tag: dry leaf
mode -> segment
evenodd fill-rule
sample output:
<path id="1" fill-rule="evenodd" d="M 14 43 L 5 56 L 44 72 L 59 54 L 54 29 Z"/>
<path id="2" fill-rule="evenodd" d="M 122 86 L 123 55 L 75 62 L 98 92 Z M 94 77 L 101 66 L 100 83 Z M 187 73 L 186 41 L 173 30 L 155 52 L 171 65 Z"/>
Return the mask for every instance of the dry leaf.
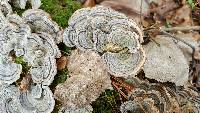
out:
<path id="1" fill-rule="evenodd" d="M 193 24 L 193 21 L 191 17 L 191 9 L 188 5 L 184 5 L 184 6 L 180 8 L 171 14 L 171 17 L 167 16 L 169 17 L 166 17 L 167 20 L 171 22 L 171 23 L 176 25 L 179 26 L 188 26 Z"/>
<path id="2" fill-rule="evenodd" d="M 65 68 L 67 64 L 67 57 L 66 56 L 62 56 L 59 60 L 58 58 L 57 64 L 57 68 L 58 70 L 62 70 L 65 69 Z"/>
<path id="3" fill-rule="evenodd" d="M 200 0 L 197 0 L 198 4 L 200 4 Z"/>
<path id="4" fill-rule="evenodd" d="M 26 92 L 28 89 L 31 83 L 31 79 L 32 81 L 31 76 L 32 75 L 28 75 L 24 77 L 23 78 L 21 82 L 20 81 L 20 86 L 19 87 L 21 91 Z"/>
<path id="5" fill-rule="evenodd" d="M 175 0 L 169 0 L 165 1 L 161 0 L 157 1 L 154 0 L 151 4 L 152 9 L 151 7 L 150 12 L 156 13 L 160 15 L 158 16 L 163 16 L 168 12 L 173 10 L 178 7 L 178 4 L 173 1 Z"/>
<path id="6" fill-rule="evenodd" d="M 83 6 L 86 7 L 94 7 L 96 5 L 95 0 L 86 0 Z"/>
<path id="7" fill-rule="evenodd" d="M 110 7 L 117 11 L 121 12 L 122 13 L 123 13 L 131 18 L 132 18 L 138 21 L 139 23 L 140 19 L 140 14 L 141 12 L 142 16 L 147 16 L 148 14 L 149 8 L 149 4 L 146 0 L 142 0 L 143 2 L 141 5 L 141 0 L 103 0 L 100 4 L 104 6 Z"/>
<path id="8" fill-rule="evenodd" d="M 200 43 L 199 45 L 198 41 L 200 38 L 200 36 L 198 32 L 193 32 L 189 33 L 186 34 L 185 32 L 184 34 L 182 33 L 176 34 L 176 37 L 182 40 L 183 40 L 193 46 L 195 49 L 196 50 L 194 56 L 195 58 L 200 60 Z M 181 50 L 188 61 L 188 65 L 189 64 L 191 60 L 192 62 L 192 52 L 193 52 L 191 48 L 192 47 L 190 47 L 182 42 L 180 41 L 178 41 L 177 44 L 178 46 Z"/>

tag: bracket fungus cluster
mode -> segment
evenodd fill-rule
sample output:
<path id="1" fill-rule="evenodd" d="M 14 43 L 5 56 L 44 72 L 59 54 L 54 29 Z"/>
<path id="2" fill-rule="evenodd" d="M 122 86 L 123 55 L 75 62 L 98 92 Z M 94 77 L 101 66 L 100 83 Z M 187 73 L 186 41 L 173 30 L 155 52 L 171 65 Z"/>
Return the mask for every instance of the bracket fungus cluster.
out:
<path id="1" fill-rule="evenodd" d="M 0 112 L 6 113 L 10 112 L 15 113 L 50 113 L 53 111 L 55 103 L 52 92 L 48 87 L 53 80 L 57 72 L 56 59 L 62 56 L 56 44 L 60 41 L 60 27 L 56 23 L 52 21 L 49 15 L 45 12 L 41 10 L 37 9 L 30 9 L 24 12 L 21 18 L 18 14 L 13 14 L 10 6 L 9 5 L 8 1 L 0 1 L 1 5 L 0 10 L 0 26 L 1 24 L 0 33 L 0 44 L 2 45 L 0 48 L 0 96 L 1 100 Z M 27 63 L 30 68 L 28 72 L 25 76 L 31 75 L 31 80 L 30 85 L 26 90 L 22 90 L 16 85 L 16 81 L 20 81 L 22 72 L 22 64 L 16 64 L 14 61 L 16 57 L 23 57 L 24 61 Z M 20 5 L 25 5 L 23 0 L 15 1 Z M 39 1 L 35 0 L 31 0 L 32 4 L 38 5 Z M 36 8 L 39 6 L 32 6 Z"/>
<path id="2" fill-rule="evenodd" d="M 67 46 L 72 47 L 76 46 L 79 49 L 83 51 L 87 50 L 91 50 L 97 52 L 101 57 L 106 65 L 107 71 L 112 74 L 118 76 L 124 77 L 133 76 L 140 70 L 144 63 L 145 59 L 145 55 L 142 46 L 141 48 L 142 36 L 142 32 L 135 22 L 127 17 L 123 14 L 106 7 L 101 6 L 97 6 L 92 8 L 83 8 L 75 12 L 69 20 L 69 27 L 64 30 L 64 37 L 63 41 Z"/>
<path id="3" fill-rule="evenodd" d="M 120 109 L 122 113 L 142 113 L 146 112 L 153 113 L 162 113 L 166 112 L 167 113 L 187 113 L 191 112 L 194 113 L 198 113 L 200 109 L 199 103 L 200 99 L 199 94 L 195 91 L 189 88 L 183 90 L 178 87 L 175 89 L 169 87 L 159 83 L 149 83 L 146 81 L 139 81 L 138 83 L 138 79 L 135 78 L 130 81 L 134 84 L 134 88 L 133 91 L 129 93 L 128 100 L 122 104 Z"/>
<path id="4" fill-rule="evenodd" d="M 121 113 L 134 112 L 151 112 L 155 113 L 170 112 L 177 112 L 191 110 L 195 112 L 200 109 L 196 101 L 200 96 L 193 90 L 189 89 L 176 91 L 160 83 L 159 82 L 171 82 L 176 84 L 176 86 L 181 86 L 185 85 L 188 79 L 188 75 L 189 67 L 186 60 L 178 47 L 174 45 L 173 40 L 165 37 L 158 37 L 154 40 L 160 44 L 158 47 L 153 41 L 142 47 L 141 43 L 143 42 L 142 30 L 138 26 L 135 21 L 130 19 L 123 14 L 106 7 L 100 6 L 96 6 L 92 8 L 83 8 L 76 11 L 71 17 L 68 22 L 68 27 L 63 30 L 59 27 L 57 23 L 52 20 L 49 14 L 39 8 L 41 4 L 41 0 L 4 0 L 0 0 L 0 75 L 0 112 L 5 113 L 50 113 L 54 110 L 55 102 L 54 97 L 58 100 L 62 102 L 62 107 L 59 112 L 70 113 L 89 113 L 93 111 L 91 103 L 97 99 L 101 93 L 111 86 L 110 74 L 119 77 L 130 78 L 135 86 L 133 91 L 128 95 L 129 100 L 121 105 Z M 57 84 L 54 96 L 49 87 L 57 73 L 56 58 L 61 58 L 61 53 L 57 45 L 63 41 L 67 47 L 76 47 L 77 49 L 72 51 L 68 61 L 67 67 L 69 72 L 69 77 L 64 84 Z M 10 3 L 24 10 L 27 1 L 31 3 L 33 9 L 28 9 L 20 16 L 13 13 Z M 157 80 L 159 83 L 151 83 L 137 79 L 134 77 L 144 66 L 145 77 Z M 24 74 L 22 65 L 15 62 L 16 57 L 22 57 L 29 67 L 28 72 Z M 198 97 L 195 101 L 191 95 Z M 22 85 L 20 86 L 18 86 L 19 81 Z M 31 79 L 26 81 L 26 77 Z M 26 87 L 23 91 L 22 87 Z M 22 86 L 27 83 L 27 86 Z"/>
<path id="5" fill-rule="evenodd" d="M 82 8 L 74 13 L 69 20 L 68 24 L 69 26 L 64 30 L 63 37 L 63 41 L 67 47 L 77 47 L 79 49 L 75 52 L 73 51 L 69 60 L 68 68 L 72 77 L 67 80 L 63 85 L 58 85 L 54 96 L 59 100 L 64 100 L 63 112 L 68 112 L 69 109 L 80 110 L 86 110 L 91 111 L 91 106 L 87 106 L 93 101 L 91 95 L 89 99 L 84 96 L 88 94 L 83 90 L 89 91 L 94 90 L 91 85 L 97 78 L 101 80 L 97 75 L 97 73 L 92 73 L 87 69 L 91 69 L 91 65 L 95 68 L 98 65 L 89 64 L 94 61 L 89 57 L 94 57 L 93 54 L 96 54 L 102 62 L 108 73 L 118 77 L 130 78 L 135 76 L 140 69 L 144 66 L 144 70 L 146 78 L 154 79 L 160 82 L 171 82 L 179 86 L 185 85 L 188 79 L 188 73 L 189 67 L 186 60 L 182 54 L 176 53 L 173 50 L 177 49 L 181 53 L 178 48 L 171 39 L 156 38 L 156 42 L 160 43 L 161 47 L 157 47 L 152 41 L 146 46 L 142 47 L 141 44 L 143 41 L 142 32 L 135 22 L 127 17 L 125 15 L 106 7 L 100 6 L 96 6 L 92 8 Z M 133 91 L 133 95 L 136 95 L 135 99 L 122 105 L 122 112 L 126 113 L 123 109 L 128 109 L 126 104 L 131 105 L 130 109 L 145 110 L 157 113 L 166 111 L 173 112 L 173 110 L 179 111 L 182 109 L 179 105 L 178 101 L 176 100 L 177 96 L 172 96 L 168 90 L 163 85 L 163 87 L 158 84 L 141 83 L 138 89 Z M 87 90 L 83 87 L 79 88 L 80 84 L 87 85 Z M 79 95 L 83 101 L 82 102 L 75 98 Z M 178 71 L 172 69 L 175 67 L 179 67 Z M 79 52 L 80 53 L 78 57 L 73 55 Z M 139 97 L 144 95 L 142 94 L 150 96 L 148 97 Z M 183 64 L 182 68 L 177 65 Z M 144 50 L 148 52 L 145 56 Z M 86 60 L 83 63 L 82 57 Z M 72 88 L 78 91 L 71 91 Z M 141 106 L 148 107 L 146 108 L 141 108 Z M 86 81 L 90 78 L 90 82 Z M 166 64 L 163 63 L 166 59 Z M 166 73 L 166 66 L 168 70 Z M 95 70 L 102 70 L 99 68 Z M 169 52 L 165 52 L 166 49 Z M 147 60 L 145 64 L 146 56 Z M 160 103 L 160 105 L 156 104 Z M 165 41 L 158 41 L 163 40 Z"/>
<path id="6" fill-rule="evenodd" d="M 53 95 L 49 88 L 47 87 L 40 89 L 41 88 L 33 85 L 32 84 L 28 92 L 21 92 L 18 87 L 17 87 L 13 85 L 5 86 L 2 85 L 0 89 L 0 100 L 1 98 L 0 107 L 0 112 L 3 113 L 51 113 L 52 109 L 53 110 L 55 102 L 54 101 Z M 41 93 L 40 95 L 36 95 L 34 94 L 39 94 L 40 91 Z"/>

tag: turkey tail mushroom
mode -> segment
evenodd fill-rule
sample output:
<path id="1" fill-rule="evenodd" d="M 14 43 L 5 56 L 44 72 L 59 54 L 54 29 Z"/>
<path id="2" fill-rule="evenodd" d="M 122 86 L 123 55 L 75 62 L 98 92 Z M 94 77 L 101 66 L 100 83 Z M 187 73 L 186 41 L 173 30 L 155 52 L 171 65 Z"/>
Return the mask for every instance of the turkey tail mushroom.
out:
<path id="1" fill-rule="evenodd" d="M 64 30 L 63 37 L 64 42 L 67 46 L 72 47 L 76 47 L 82 51 L 92 50 L 98 52 L 104 61 L 106 65 L 107 71 L 116 76 L 126 77 L 131 76 L 135 76 L 140 69 L 141 69 L 144 64 L 145 60 L 145 54 L 142 48 L 141 43 L 143 42 L 142 31 L 135 22 L 127 17 L 123 14 L 106 7 L 100 6 L 96 6 L 92 8 L 83 8 L 75 12 L 68 21 L 69 27 Z"/>
<path id="2" fill-rule="evenodd" d="M 34 32 L 38 33 L 43 32 L 50 34 L 53 38 L 56 44 L 60 43 L 62 40 L 60 28 L 57 24 L 56 22 L 55 22 L 51 19 L 49 14 L 44 11 L 40 9 L 28 9 L 30 10 L 26 10 L 22 15 L 22 17 L 26 24 L 28 24 Z"/>

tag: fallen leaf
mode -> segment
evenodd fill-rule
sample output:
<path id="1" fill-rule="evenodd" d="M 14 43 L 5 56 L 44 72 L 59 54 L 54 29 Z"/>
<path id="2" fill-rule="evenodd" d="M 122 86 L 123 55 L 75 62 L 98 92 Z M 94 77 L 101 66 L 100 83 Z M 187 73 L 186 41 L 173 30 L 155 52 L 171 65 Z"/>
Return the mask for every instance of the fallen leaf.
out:
<path id="1" fill-rule="evenodd" d="M 57 68 L 58 70 L 62 70 L 65 69 L 65 68 L 67 64 L 67 57 L 66 56 L 62 56 L 57 62 Z"/>
<path id="2" fill-rule="evenodd" d="M 110 7 L 115 10 L 120 12 L 123 13 L 131 18 L 133 18 L 133 19 L 138 21 L 139 22 L 141 18 L 140 14 L 143 16 L 141 17 L 146 17 L 148 14 L 149 8 L 149 4 L 146 0 L 142 0 L 142 2 L 141 4 L 141 0 L 104 0 L 100 2 L 100 6 L 101 5 L 105 6 Z"/>
<path id="3" fill-rule="evenodd" d="M 164 0 L 166 1 L 161 0 L 157 1 L 159 0 L 155 1 L 155 0 L 151 2 L 151 7 L 150 12 L 152 13 L 156 13 L 160 15 L 158 16 L 164 16 L 166 13 L 171 11 L 175 9 L 179 6 L 176 2 L 173 1 L 175 0 Z"/>
<path id="4" fill-rule="evenodd" d="M 200 36 L 198 32 L 191 32 L 189 33 L 177 33 L 176 36 L 178 38 L 185 41 L 186 42 L 194 47 L 196 51 L 195 51 L 194 55 L 195 59 L 199 59 L 200 61 L 200 43 L 199 45 L 198 41 L 200 38 Z M 181 50 L 186 58 L 188 62 L 188 65 L 192 60 L 192 48 L 180 41 L 177 41 L 176 43 L 177 45 Z"/>
<path id="5" fill-rule="evenodd" d="M 166 19 L 172 23 L 173 24 L 177 26 L 188 26 L 193 24 L 193 21 L 191 15 L 191 9 L 188 5 L 184 5 L 184 6 L 180 8 L 173 12 L 172 13 L 170 16 L 166 16 Z"/>
<path id="6" fill-rule="evenodd" d="M 24 92 L 27 91 L 31 83 L 31 79 L 32 81 L 31 76 L 32 75 L 28 75 L 24 77 L 23 77 L 22 81 L 20 83 L 19 89 Z"/>
<path id="7" fill-rule="evenodd" d="M 86 7 L 94 7 L 96 5 L 95 0 L 86 0 L 83 6 Z"/>

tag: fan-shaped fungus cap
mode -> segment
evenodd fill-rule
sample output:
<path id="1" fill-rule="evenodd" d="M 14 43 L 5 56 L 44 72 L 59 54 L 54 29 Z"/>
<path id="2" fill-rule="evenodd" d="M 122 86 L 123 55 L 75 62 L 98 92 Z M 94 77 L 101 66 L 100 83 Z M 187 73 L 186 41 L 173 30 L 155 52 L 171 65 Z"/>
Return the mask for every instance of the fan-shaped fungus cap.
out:
<path id="1" fill-rule="evenodd" d="M 127 77 L 130 75 L 134 76 L 140 70 L 144 63 L 145 59 L 145 55 L 140 43 L 143 42 L 142 37 L 142 32 L 135 22 L 127 17 L 123 14 L 106 7 L 101 6 L 97 6 L 92 8 L 83 8 L 75 12 L 72 16 L 69 21 L 69 27 L 65 29 L 64 34 L 64 42 L 67 46 L 72 47 L 76 46 L 79 49 L 85 51 L 89 49 L 98 52 L 102 57 L 105 62 L 108 72 L 117 76 L 122 76 Z"/>
<path id="2" fill-rule="evenodd" d="M 0 100 L 1 98 L 0 107 L 0 112 L 6 113 L 10 112 L 15 113 L 52 113 L 55 103 L 52 92 L 48 87 L 52 81 L 57 72 L 56 67 L 56 58 L 60 57 L 61 54 L 53 38 L 52 39 L 53 35 L 48 32 L 46 33 L 37 31 L 37 34 L 31 34 L 31 28 L 27 24 L 23 22 L 25 20 L 16 14 L 11 14 L 4 16 L 0 10 L 0 25 L 2 25 L 0 29 L 0 44 L 3 46 L 0 46 Z M 12 61 L 15 56 L 23 56 L 25 60 L 30 66 L 29 74 L 31 75 L 33 82 L 37 84 L 35 87 L 32 83 L 28 89 L 21 91 L 16 87 L 11 84 L 19 79 L 22 71 L 22 65 L 16 64 Z"/>
<path id="3" fill-rule="evenodd" d="M 20 78 L 20 75 L 22 71 L 22 66 L 19 64 L 11 63 L 13 62 L 5 63 L 4 60 L 2 64 L 0 61 L 0 83 L 12 84 L 14 82 Z"/>
<path id="4" fill-rule="evenodd" d="M 142 49 L 137 52 L 135 53 L 130 53 L 125 50 L 118 52 L 120 53 L 115 53 L 107 52 L 104 54 L 103 54 L 102 58 L 103 58 L 106 65 L 106 67 L 109 73 L 110 73 L 117 76 L 126 77 L 132 76 L 137 74 L 137 73 L 142 67 L 145 61 L 145 56 L 143 51 Z"/>
<path id="5" fill-rule="evenodd" d="M 72 27 L 68 27 L 68 28 L 64 30 L 63 35 L 64 38 L 63 39 L 64 44 L 69 47 L 74 47 L 75 45 L 74 46 L 75 39 L 77 36 L 75 35 L 77 35 L 73 29 Z"/>
<path id="6" fill-rule="evenodd" d="M 34 96 L 36 94 L 41 93 L 39 92 L 41 91 L 37 92 L 39 90 L 36 90 L 33 88 L 38 86 L 31 86 L 29 90 L 30 91 L 25 92 L 21 92 L 18 98 L 20 103 L 20 105 L 26 113 L 35 113 L 33 112 L 40 113 L 51 113 L 53 111 L 55 103 L 55 101 L 53 97 L 53 95 L 51 91 L 48 87 L 43 87 L 42 89 L 41 96 L 39 98 Z"/>
<path id="7" fill-rule="evenodd" d="M 170 37 L 162 36 L 157 36 L 155 39 L 155 42 L 154 42 L 150 42 L 149 44 L 145 46 L 145 51 L 147 54 L 147 59 L 145 64 L 144 67 L 145 76 L 151 79 L 154 79 L 161 82 L 170 82 L 174 83 L 178 86 L 182 86 L 186 84 L 188 80 L 189 72 L 189 67 L 187 63 L 187 61 L 180 49 L 177 46 Z M 155 43 L 156 42 L 160 45 L 158 45 Z"/>
<path id="8" fill-rule="evenodd" d="M 42 59 L 40 63 L 42 63 L 35 66 L 33 65 L 30 70 L 30 73 L 32 77 L 33 82 L 36 83 L 40 83 L 44 86 L 47 86 L 51 84 L 54 78 L 54 77 L 57 73 L 56 61 L 55 58 L 51 57 L 44 57 L 46 58 Z"/>
<path id="9" fill-rule="evenodd" d="M 29 36 L 28 39 L 27 48 L 26 46 L 24 57 L 25 59 L 31 67 L 30 72 L 34 83 L 42 83 L 42 85 L 50 85 L 50 84 L 53 80 L 53 79 L 57 72 L 56 62 L 55 58 L 57 58 L 61 56 L 61 54 L 57 46 L 51 37 L 51 36 L 45 33 L 42 33 L 38 34 L 32 34 L 32 36 Z"/>
<path id="10" fill-rule="evenodd" d="M 25 53 L 24 58 L 25 58 L 27 62 L 29 62 L 30 65 L 39 65 L 38 63 L 40 62 L 41 63 L 43 59 L 44 58 L 48 56 L 51 57 L 55 58 L 59 58 L 61 55 L 61 54 L 57 46 L 51 37 L 51 36 L 45 33 L 42 33 L 38 34 L 32 34 L 32 35 L 28 37 L 27 48 L 26 46 Z"/>
<path id="11" fill-rule="evenodd" d="M 140 79 L 138 83 L 138 79 L 133 78 L 131 81 L 129 80 L 130 84 L 134 83 L 134 88 L 130 93 L 129 91 L 128 98 L 129 102 L 126 103 L 126 102 L 121 106 L 121 110 L 123 113 L 127 113 L 129 109 L 131 111 L 133 111 L 130 113 L 133 113 L 139 110 L 139 111 L 142 110 L 149 112 L 154 111 L 151 113 L 159 113 L 168 112 L 170 113 L 175 112 L 179 113 L 181 110 L 181 105 L 180 105 L 178 100 L 177 99 L 178 95 L 175 93 L 178 92 L 173 90 L 175 89 L 172 89 L 160 83 L 150 83 L 147 81 L 141 81 Z"/>
<path id="12" fill-rule="evenodd" d="M 22 15 L 22 17 L 26 24 L 27 23 L 31 28 L 31 29 L 37 33 L 44 32 L 49 34 L 52 35 L 53 38 L 56 43 L 60 43 L 62 41 L 61 32 L 59 26 L 51 19 L 49 14 L 44 11 L 40 9 L 28 9 L 30 10 L 26 10 Z"/>
<path id="13" fill-rule="evenodd" d="M 19 101 L 17 101 L 17 98 L 20 94 L 20 92 L 18 88 L 12 85 L 6 86 L 2 85 L 2 86 L 0 85 L 0 110 L 1 113 L 19 113 L 23 112 L 20 106 Z"/>

